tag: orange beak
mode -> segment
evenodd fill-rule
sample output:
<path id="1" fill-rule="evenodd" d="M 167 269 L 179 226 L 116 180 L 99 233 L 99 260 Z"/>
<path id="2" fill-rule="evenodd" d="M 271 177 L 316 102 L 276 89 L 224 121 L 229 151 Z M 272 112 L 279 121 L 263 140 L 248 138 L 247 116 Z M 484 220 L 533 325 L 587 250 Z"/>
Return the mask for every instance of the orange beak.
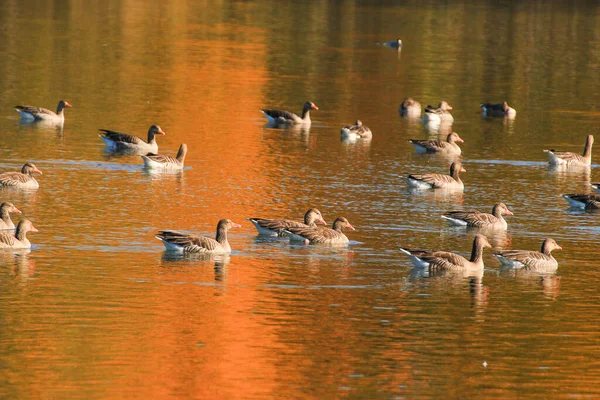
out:
<path id="1" fill-rule="evenodd" d="M 466 172 L 466 169 L 463 167 L 462 166 L 460 172 Z"/>
<path id="2" fill-rule="evenodd" d="M 321 218 L 317 221 L 319 222 L 323 224 L 323 225 L 327 225 L 326 220 L 325 222 L 324 218 Z"/>
<path id="3" fill-rule="evenodd" d="M 12 212 L 18 214 L 22 214 L 22 212 L 15 207 Z"/>
<path id="4" fill-rule="evenodd" d="M 355 229 L 352 225 L 348 224 L 347 223 L 347 228 L 353 231 L 355 231 Z"/>
<path id="5" fill-rule="evenodd" d="M 314 104 L 313 103 L 311 108 L 315 110 L 319 110 L 319 108 Z"/>
<path id="6" fill-rule="evenodd" d="M 161 129 L 159 129 L 158 132 L 159 134 L 166 135 L 166 133 Z"/>
<path id="7" fill-rule="evenodd" d="M 36 229 L 32 224 L 31 229 L 31 231 L 34 232 L 39 232 L 38 229 Z"/>
<path id="8" fill-rule="evenodd" d="M 235 228 L 241 228 L 241 225 L 236 223 L 232 223 L 232 227 Z"/>
<path id="9" fill-rule="evenodd" d="M 68 107 L 72 107 L 71 104 L 65 101 L 65 106 Z"/>
<path id="10" fill-rule="evenodd" d="M 35 172 L 40 174 L 41 176 L 43 174 L 39 169 L 35 168 L 34 171 Z"/>

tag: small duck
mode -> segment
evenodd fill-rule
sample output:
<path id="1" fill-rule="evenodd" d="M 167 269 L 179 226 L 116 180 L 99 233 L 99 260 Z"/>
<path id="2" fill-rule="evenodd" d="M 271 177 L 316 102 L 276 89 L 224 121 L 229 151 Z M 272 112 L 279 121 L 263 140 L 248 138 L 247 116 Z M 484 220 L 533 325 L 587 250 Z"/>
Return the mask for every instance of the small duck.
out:
<path id="1" fill-rule="evenodd" d="M 453 109 L 446 101 L 441 101 L 436 109 L 430 105 L 425 108 L 425 112 L 423 118 L 423 122 L 427 124 L 428 123 L 454 122 L 453 116 L 448 112 Z"/>
<path id="2" fill-rule="evenodd" d="M 0 231 L 0 249 L 27 249 L 31 248 L 31 244 L 26 236 L 28 232 L 39 232 L 28 219 L 23 219 L 18 224 L 14 233 L 10 230 L 6 230 Z"/>
<path id="3" fill-rule="evenodd" d="M 215 239 L 203 236 L 183 233 L 178 231 L 168 230 L 160 231 L 155 237 L 162 241 L 167 251 L 175 251 L 181 253 L 230 253 L 231 249 L 227 237 L 227 232 L 233 228 L 238 228 L 242 227 L 228 219 L 223 219 L 218 222 L 216 235 Z"/>
<path id="4" fill-rule="evenodd" d="M 449 270 L 478 269 L 483 270 L 484 266 L 483 257 L 483 249 L 492 247 L 486 237 L 478 234 L 474 238 L 470 260 L 456 253 L 444 251 L 413 250 L 400 247 L 400 251 L 408 255 L 414 266 L 418 268 L 429 268 L 429 270 Z"/>
<path id="5" fill-rule="evenodd" d="M 421 104 L 415 100 L 411 97 L 406 97 L 402 102 L 399 108 L 399 112 L 400 116 L 405 116 L 409 118 L 419 118 L 421 114 Z"/>
<path id="6" fill-rule="evenodd" d="M 144 154 L 151 153 L 155 154 L 158 153 L 158 145 L 156 141 L 155 135 L 159 134 L 162 135 L 167 135 L 158 125 L 152 125 L 148 131 L 148 141 L 146 142 L 142 139 L 136 136 L 104 129 L 99 129 L 106 134 L 99 136 L 105 143 L 108 148 L 113 151 L 122 151 L 139 153 Z"/>
<path id="7" fill-rule="evenodd" d="M 543 243 L 541 248 L 541 252 L 524 250 L 504 250 L 493 253 L 494 256 L 498 258 L 502 265 L 506 267 L 522 269 L 539 272 L 554 272 L 558 267 L 558 263 L 551 253 L 554 250 L 561 250 L 562 248 L 551 238 L 546 238 Z"/>
<path id="8" fill-rule="evenodd" d="M 344 126 L 341 130 L 341 135 L 342 139 L 350 140 L 365 139 L 372 139 L 372 133 L 370 129 L 366 126 L 359 120 L 356 120 L 355 125 L 350 125 Z"/>
<path id="9" fill-rule="evenodd" d="M 340 244 L 347 244 L 349 241 L 343 232 L 346 229 L 354 231 L 355 229 L 345 217 L 338 217 L 333 223 L 332 228 L 320 227 L 292 227 L 283 230 L 290 239 L 290 241 L 299 241 L 309 245 L 322 244 L 327 244 L 331 245 Z"/>
<path id="10" fill-rule="evenodd" d="M 481 109 L 482 108 L 484 116 L 499 117 L 503 117 L 505 116 L 509 118 L 514 118 L 516 115 L 516 110 L 508 105 L 509 104 L 505 101 L 502 103 L 494 104 L 488 103 L 484 103 L 480 104 Z"/>
<path id="11" fill-rule="evenodd" d="M 460 172 L 466 172 L 459 161 L 455 161 L 450 166 L 450 175 L 436 174 L 411 174 L 404 178 L 408 185 L 413 188 L 420 189 L 437 189 L 460 190 L 464 190 L 464 185 L 459 176 Z"/>
<path id="12" fill-rule="evenodd" d="M 308 101 L 303 105 L 303 110 L 301 116 L 291 112 L 282 110 L 275 110 L 263 109 L 259 110 L 267 117 L 269 124 L 276 125 L 301 125 L 310 126 L 311 122 L 310 115 L 310 110 L 320 110 L 313 102 Z"/>
<path id="13" fill-rule="evenodd" d="M 596 210 L 600 209 L 600 194 L 591 193 L 593 194 L 564 194 L 563 196 L 569 203 L 571 207 L 584 209 L 587 210 Z"/>
<path id="14" fill-rule="evenodd" d="M 283 219 L 247 218 L 255 227 L 260 235 L 277 236 L 285 236 L 282 230 L 293 227 L 300 227 L 307 228 L 316 227 L 318 222 L 326 226 L 326 222 L 322 216 L 321 212 L 315 208 L 310 208 L 304 215 L 303 223 L 291 220 Z"/>
<path id="15" fill-rule="evenodd" d="M 145 167 L 149 169 L 178 170 L 182 170 L 184 167 L 184 162 L 187 152 L 187 144 L 181 144 L 176 157 L 174 158 L 170 156 L 149 153 L 145 155 L 141 155 Z"/>
<path id="16" fill-rule="evenodd" d="M 13 222 L 10 217 L 10 213 L 21 214 L 21 211 L 15 207 L 12 203 L 8 202 L 3 202 L 0 206 L 0 230 L 11 229 L 15 229 L 15 226 Z"/>
<path id="17" fill-rule="evenodd" d="M 64 108 L 69 107 L 73 107 L 68 102 L 64 100 L 59 100 L 56 113 L 50 110 L 44 108 L 40 108 L 32 106 L 24 105 L 15 106 L 15 111 L 19 113 L 22 121 L 37 122 L 44 121 L 42 122 L 64 123 Z"/>
<path id="18" fill-rule="evenodd" d="M 39 184 L 35 178 L 31 175 L 35 172 L 36 173 L 43 174 L 33 163 L 28 162 L 22 167 L 21 172 L 7 172 L 0 175 L 0 186 L 7 186 L 29 189 L 35 189 L 39 188 Z"/>
<path id="19" fill-rule="evenodd" d="M 579 167 L 589 167 L 591 163 L 592 146 L 594 142 L 594 138 L 593 135 L 588 135 L 587 137 L 583 155 L 571 152 L 558 152 L 554 150 L 543 150 L 549 156 L 549 164 L 553 166 L 570 167 L 576 168 Z"/>
<path id="20" fill-rule="evenodd" d="M 503 230 L 507 230 L 507 224 L 502 215 L 513 215 L 512 211 L 503 203 L 499 202 L 494 205 L 491 214 L 480 212 L 478 210 L 466 211 L 451 211 L 444 214 L 441 218 L 448 220 L 453 226 L 463 226 L 475 228 L 482 228 Z"/>
<path id="21" fill-rule="evenodd" d="M 408 141 L 413 144 L 417 151 L 417 153 L 438 153 L 455 156 L 461 155 L 461 148 L 455 143 L 463 143 L 464 141 L 456 132 L 452 132 L 447 136 L 446 141 L 436 140 L 423 140 L 409 139 Z"/>

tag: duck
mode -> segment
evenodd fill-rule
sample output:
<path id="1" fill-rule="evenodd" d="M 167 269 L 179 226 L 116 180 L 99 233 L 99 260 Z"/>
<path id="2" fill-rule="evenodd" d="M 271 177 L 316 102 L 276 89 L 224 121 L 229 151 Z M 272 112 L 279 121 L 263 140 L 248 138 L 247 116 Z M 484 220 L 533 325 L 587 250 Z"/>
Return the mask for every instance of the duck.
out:
<path id="1" fill-rule="evenodd" d="M 320 244 L 328 244 L 332 245 L 339 244 L 345 244 L 349 243 L 349 238 L 342 232 L 346 229 L 353 231 L 355 231 L 355 229 L 345 217 L 337 217 L 332 225 L 332 228 L 320 227 L 291 227 L 284 229 L 285 234 L 290 238 L 290 241 L 296 241 L 311 245 Z"/>
<path id="2" fill-rule="evenodd" d="M 482 228 L 503 230 L 507 230 L 507 223 L 503 216 L 504 215 L 514 215 L 510 209 L 503 203 L 499 202 L 494 205 L 491 214 L 480 212 L 478 210 L 462 211 L 451 211 L 444 214 L 441 218 L 445 219 L 455 226 L 463 226 L 477 228 Z"/>
<path id="3" fill-rule="evenodd" d="M 498 251 L 492 254 L 501 262 L 501 264 L 505 267 L 541 272 L 554 272 L 558 267 L 558 263 L 551 253 L 554 250 L 560 250 L 563 248 L 558 245 L 554 239 L 550 238 L 546 238 L 541 245 L 541 252 L 525 250 L 506 250 Z"/>
<path id="4" fill-rule="evenodd" d="M 407 140 L 416 148 L 417 153 L 443 153 L 443 154 L 456 156 L 461 155 L 461 149 L 457 143 L 464 143 L 464 141 L 456 132 L 452 132 L 447 136 L 446 141 L 438 140 L 421 140 L 411 139 Z"/>
<path id="5" fill-rule="evenodd" d="M 422 189 L 441 189 L 460 190 L 464 190 L 464 185 L 459 176 L 460 172 L 467 172 L 459 161 L 455 161 L 450 166 L 450 175 L 436 174 L 411 174 L 404 178 L 408 185 L 413 188 Z"/>
<path id="6" fill-rule="evenodd" d="M 6 172 L 0 175 L 0 186 L 7 186 L 30 189 L 34 189 L 39 188 L 39 184 L 35 178 L 31 175 L 35 172 L 36 173 L 43 174 L 32 162 L 28 162 L 23 165 L 21 172 Z"/>
<path id="7" fill-rule="evenodd" d="M 155 237 L 162 241 L 167 251 L 175 251 L 181 253 L 231 253 L 231 249 L 227 237 L 227 232 L 233 228 L 238 228 L 242 227 L 228 219 L 222 219 L 218 222 L 215 240 L 209 237 L 191 234 L 187 234 L 182 232 L 171 230 L 165 230 L 159 231 Z"/>
<path id="8" fill-rule="evenodd" d="M 99 130 L 105 134 L 99 136 L 110 150 L 117 151 L 132 151 L 139 152 L 144 154 L 151 153 L 155 154 L 158 153 L 158 145 L 156 141 L 155 135 L 159 134 L 162 135 L 167 135 L 158 125 L 151 125 L 148 131 L 148 141 L 146 142 L 142 139 L 136 136 L 104 129 Z"/>
<path id="9" fill-rule="evenodd" d="M 450 270 L 473 269 L 478 269 L 483 270 L 484 266 L 483 257 L 483 249 L 492 247 L 485 236 L 479 234 L 474 237 L 470 260 L 456 253 L 445 251 L 434 251 L 400 248 L 400 251 L 408 256 L 415 267 L 420 268 L 428 268 L 431 270 Z"/>
<path id="10" fill-rule="evenodd" d="M 453 122 L 454 120 L 453 116 L 448 112 L 453 109 L 446 101 L 441 101 L 436 109 L 430 105 L 427 106 L 424 113 L 423 120 L 424 123 L 430 123 Z"/>
<path id="11" fill-rule="evenodd" d="M 21 214 L 21 211 L 15 207 L 13 203 L 7 202 L 3 202 L 0 206 L 0 230 L 11 229 L 15 229 L 15 226 L 13 222 L 10 217 L 10 213 Z"/>
<path id="12" fill-rule="evenodd" d="M 387 42 L 383 43 L 383 46 L 394 48 L 401 48 L 403 44 L 402 40 L 399 38 L 394 41 Z"/>
<path id="13" fill-rule="evenodd" d="M 187 144 L 181 144 L 176 157 L 174 158 L 170 156 L 163 155 L 151 153 L 145 155 L 141 155 L 145 167 L 149 169 L 182 170 L 184 167 L 184 162 L 187 152 Z"/>
<path id="14" fill-rule="evenodd" d="M 68 107 L 72 107 L 71 104 L 64 100 L 59 100 L 56 113 L 48 109 L 25 105 L 19 105 L 14 107 L 15 111 L 19 113 L 22 121 L 39 121 L 60 123 L 64 122 L 64 109 Z"/>
<path id="15" fill-rule="evenodd" d="M 543 150 L 549 156 L 549 164 L 553 166 L 572 167 L 589 167 L 591 163 L 592 146 L 594 142 L 594 138 L 593 135 L 588 135 L 587 137 L 583 155 L 571 152 L 558 152 L 554 150 Z"/>
<path id="16" fill-rule="evenodd" d="M 406 97 L 402 102 L 399 108 L 399 112 L 400 116 L 405 116 L 409 118 L 419 118 L 421 114 L 421 104 L 415 100 L 411 97 Z"/>
<path id="17" fill-rule="evenodd" d="M 593 194 L 566 194 L 562 195 L 569 203 L 571 207 L 584 209 L 589 210 L 595 210 L 600 209 L 600 194 L 591 193 Z"/>
<path id="18" fill-rule="evenodd" d="M 23 219 L 18 224 L 14 233 L 10 230 L 6 230 L 0 231 L 0 249 L 27 249 L 31 248 L 31 244 L 26 236 L 28 232 L 39 232 L 28 219 Z"/>
<path id="19" fill-rule="evenodd" d="M 284 236 L 283 230 L 292 227 L 298 227 L 309 228 L 316 227 L 318 222 L 326 226 L 326 222 L 322 216 L 321 212 L 315 208 L 311 208 L 304 214 L 304 222 L 299 222 L 291 220 L 283 219 L 247 218 L 255 227 L 260 235 L 277 236 Z"/>
<path id="20" fill-rule="evenodd" d="M 299 116 L 292 112 L 281 110 L 275 110 L 263 109 L 259 110 L 267 117 L 269 124 L 278 125 L 303 125 L 307 126 L 311 124 L 310 114 L 310 110 L 320 110 L 313 102 L 308 101 L 304 104 L 301 116 Z"/>
<path id="21" fill-rule="evenodd" d="M 480 108 L 481 107 L 485 116 L 499 117 L 503 117 L 505 116 L 509 118 L 514 118 L 516 115 L 516 110 L 508 105 L 509 104 L 505 101 L 502 103 L 495 104 L 489 103 L 484 103 L 480 104 Z"/>
<path id="22" fill-rule="evenodd" d="M 363 139 L 372 139 L 372 133 L 370 129 L 366 126 L 360 120 L 356 120 L 355 125 L 350 125 L 344 126 L 341 130 L 341 135 L 342 139 L 352 140 Z"/>

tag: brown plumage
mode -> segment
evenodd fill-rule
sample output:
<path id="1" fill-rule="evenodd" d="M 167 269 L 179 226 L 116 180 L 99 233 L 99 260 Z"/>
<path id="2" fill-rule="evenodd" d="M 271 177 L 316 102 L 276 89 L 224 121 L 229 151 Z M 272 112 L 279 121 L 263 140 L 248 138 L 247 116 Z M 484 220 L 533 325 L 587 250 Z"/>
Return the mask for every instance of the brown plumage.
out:
<path id="1" fill-rule="evenodd" d="M 15 106 L 15 111 L 18 112 L 23 120 L 46 121 L 44 120 L 61 122 L 64 121 L 64 108 L 72 106 L 68 102 L 64 100 L 59 100 L 56 113 L 50 110 L 44 108 L 40 108 L 32 106 L 24 105 Z"/>
<path id="2" fill-rule="evenodd" d="M 558 263 L 551 253 L 554 250 L 558 250 L 562 249 L 552 238 L 546 238 L 543 243 L 541 248 L 541 252 L 525 250 L 504 250 L 493 253 L 493 255 L 497 257 L 504 266 L 514 268 L 521 268 L 532 271 L 543 272 L 554 272 L 558 267 Z"/>
<path id="3" fill-rule="evenodd" d="M 28 219 L 23 219 L 18 224 L 15 231 L 9 230 L 4 230 L 0 231 L 0 248 L 25 249 L 31 248 L 31 244 L 26 236 L 28 232 L 39 232 Z"/>
<path id="4" fill-rule="evenodd" d="M 163 242 L 167 250 L 189 253 L 231 253 L 231 248 L 228 242 L 227 235 L 228 230 L 232 228 L 238 228 L 242 226 L 235 223 L 228 219 L 221 219 L 217 226 L 216 238 L 214 239 L 208 237 L 184 233 L 178 231 L 166 230 L 160 231 L 155 237 Z"/>
<path id="5" fill-rule="evenodd" d="M 596 210 L 600 209 L 600 194 L 593 193 L 589 194 L 564 194 L 563 196 L 569 203 L 572 207 L 581 208 L 588 210 Z"/>
<path id="6" fill-rule="evenodd" d="M 105 134 L 99 136 L 105 143 L 109 149 L 119 151 L 133 151 L 140 152 L 144 154 L 151 153 L 158 153 L 158 145 L 155 138 L 156 134 L 165 135 L 167 134 L 157 125 L 151 125 L 148 131 L 148 141 L 146 142 L 142 139 L 136 136 L 104 129 L 98 129 Z"/>
<path id="7" fill-rule="evenodd" d="M 404 178 L 408 185 L 414 188 L 423 189 L 441 189 L 462 190 L 464 189 L 464 185 L 459 176 L 460 172 L 466 172 L 461 163 L 457 161 L 451 164 L 450 169 L 450 175 L 436 174 L 411 174 Z"/>
<path id="8" fill-rule="evenodd" d="M 403 253 L 407 254 L 415 267 L 424 268 L 428 268 L 431 270 L 439 270 L 476 269 L 483 269 L 484 265 L 483 260 L 483 248 L 492 248 L 486 237 L 482 235 L 476 235 L 474 238 L 470 260 L 458 254 L 452 252 L 442 251 L 414 250 L 403 248 L 399 248 Z"/>
<path id="9" fill-rule="evenodd" d="M 292 112 L 287 111 L 283 110 L 267 109 L 263 109 L 259 110 L 267 117 L 269 123 L 277 125 L 289 125 L 302 124 L 307 125 L 311 124 L 310 114 L 310 110 L 316 110 L 320 109 L 313 103 L 307 100 L 303 107 L 302 115 L 300 116 Z"/>
<path id="10" fill-rule="evenodd" d="M 550 165 L 569 167 L 586 167 L 591 165 L 591 160 L 592 148 L 594 141 L 593 135 L 588 135 L 587 137 L 583 155 L 571 152 L 558 152 L 554 150 L 543 150 L 548 156 Z"/>
<path id="11" fill-rule="evenodd" d="M 421 114 L 421 104 L 415 100 L 411 97 L 406 97 L 402 102 L 399 108 L 399 112 L 401 116 L 406 116 L 412 118 L 418 118 Z"/>
<path id="12" fill-rule="evenodd" d="M 291 220 L 283 219 L 247 218 L 256 228 L 259 234 L 263 235 L 278 236 L 285 236 L 283 230 L 294 227 L 316 227 L 316 221 L 326 226 L 326 223 L 322 216 L 321 212 L 315 208 L 311 208 L 305 213 L 303 222 L 299 222 Z"/>
<path id="13" fill-rule="evenodd" d="M 21 214 L 21 211 L 16 208 L 12 203 L 8 202 L 3 202 L 0 206 L 0 229 L 13 229 L 16 227 L 11 219 L 10 213 L 14 213 Z"/>
<path id="14" fill-rule="evenodd" d="M 462 226 L 493 229 L 507 229 L 507 224 L 502 215 L 513 215 L 513 214 L 504 203 L 500 202 L 493 207 L 491 214 L 481 212 L 477 210 L 463 211 L 450 211 L 441 216 L 452 224 L 456 226 Z"/>
<path id="15" fill-rule="evenodd" d="M 43 173 L 32 163 L 28 162 L 22 167 L 21 172 L 7 172 L 0 175 L 0 186 L 8 186 L 24 188 L 38 188 L 39 184 L 32 175 L 34 172 L 41 174 Z"/>
<path id="16" fill-rule="evenodd" d="M 344 235 L 343 231 L 346 229 L 354 231 L 355 229 L 345 217 L 338 217 L 333 223 L 332 228 L 320 227 L 290 227 L 289 229 L 285 229 L 284 231 L 291 241 L 302 241 L 307 244 L 344 244 L 349 242 L 348 238 Z"/>
<path id="17" fill-rule="evenodd" d="M 438 140 L 425 140 L 409 139 L 408 141 L 413 144 L 416 149 L 418 153 L 442 153 L 450 155 L 461 155 L 461 148 L 455 143 L 460 143 L 465 142 L 457 133 L 453 132 L 447 135 L 446 141 Z"/>
<path id="18" fill-rule="evenodd" d="M 145 155 L 140 155 L 143 161 L 146 168 L 157 169 L 169 169 L 174 170 L 183 169 L 184 165 L 184 161 L 187 153 L 187 144 L 181 144 L 176 157 L 175 158 L 170 156 L 158 154 L 149 153 Z"/>

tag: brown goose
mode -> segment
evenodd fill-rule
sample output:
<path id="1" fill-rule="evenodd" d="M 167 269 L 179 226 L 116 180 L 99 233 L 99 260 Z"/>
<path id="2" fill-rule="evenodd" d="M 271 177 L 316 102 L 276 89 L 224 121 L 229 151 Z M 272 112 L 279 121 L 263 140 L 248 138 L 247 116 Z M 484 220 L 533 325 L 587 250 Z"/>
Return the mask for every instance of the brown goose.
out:
<path id="1" fill-rule="evenodd" d="M 513 215 L 513 214 L 504 203 L 500 202 L 494 206 L 491 214 L 479 212 L 478 210 L 466 211 L 450 211 L 441 216 L 455 226 L 462 226 L 480 228 L 507 230 L 507 224 L 502 215 Z"/>
<path id="2" fill-rule="evenodd" d="M 558 267 L 558 263 L 550 253 L 554 250 L 558 250 L 562 249 L 552 238 L 546 238 L 543 243 L 541 248 L 541 252 L 524 250 L 504 250 L 493 253 L 504 266 L 514 268 L 522 268 L 528 270 L 542 272 L 550 272 L 555 271 Z"/>
<path id="3" fill-rule="evenodd" d="M 455 121 L 449 111 L 453 109 L 445 100 L 439 103 L 438 108 L 435 108 L 430 105 L 427 106 L 424 113 L 423 120 L 424 123 L 432 123 L 451 122 Z"/>
<path id="4" fill-rule="evenodd" d="M 160 231 L 155 237 L 162 241 L 167 251 L 176 251 L 182 253 L 231 253 L 231 248 L 227 239 L 227 233 L 229 229 L 242 227 L 228 219 L 221 219 L 217 226 L 216 239 L 169 230 Z"/>
<path id="5" fill-rule="evenodd" d="M 164 155 L 149 153 L 146 155 L 141 155 L 142 160 L 143 159 L 145 167 L 151 169 L 161 169 L 176 170 L 180 170 L 184 168 L 184 162 L 187 152 L 187 144 L 181 144 L 176 157 L 174 159 L 173 157 Z"/>
<path id="6" fill-rule="evenodd" d="M 316 110 L 320 109 L 313 103 L 308 100 L 304 105 L 301 117 L 294 113 L 282 110 L 275 110 L 263 109 L 259 110 L 267 117 L 269 124 L 278 125 L 297 125 L 301 124 L 306 125 L 311 125 L 310 110 Z"/>
<path id="7" fill-rule="evenodd" d="M 600 194 L 591 193 L 593 194 L 564 194 L 563 196 L 569 203 L 572 207 L 576 208 L 580 208 L 588 210 L 595 210 L 600 209 Z"/>
<path id="8" fill-rule="evenodd" d="M 401 116 L 405 116 L 411 118 L 416 118 L 420 117 L 421 113 L 421 104 L 415 100 L 411 97 L 406 97 L 402 102 L 399 108 L 399 112 Z"/>
<path id="9" fill-rule="evenodd" d="M 30 106 L 25 105 L 15 106 L 15 111 L 19 113 L 22 120 L 25 121 L 43 121 L 60 123 L 64 122 L 64 108 L 72 106 L 68 102 L 64 100 L 60 100 L 58 104 L 56 113 L 52 111 L 47 109 Z"/>
<path id="10" fill-rule="evenodd" d="M 372 133 L 370 129 L 366 126 L 360 120 L 356 120 L 355 125 L 349 125 L 345 126 L 341 129 L 341 133 L 342 139 L 352 140 L 363 139 L 372 139 Z"/>
<path id="11" fill-rule="evenodd" d="M 494 104 L 488 103 L 484 103 L 480 104 L 480 108 L 481 107 L 485 116 L 505 116 L 513 119 L 516 115 L 516 110 L 508 105 L 506 101 L 502 103 Z"/>
<path id="12" fill-rule="evenodd" d="M 10 212 L 14 213 L 21 214 L 21 211 L 16 208 L 12 203 L 8 202 L 3 202 L 0 206 L 0 230 L 7 229 L 13 229 L 16 227 L 10 217 Z"/>
<path id="13" fill-rule="evenodd" d="M 319 210 L 315 208 L 311 208 L 304 214 L 304 223 L 291 220 L 281 219 L 247 218 L 256 228 L 259 234 L 273 236 L 284 236 L 283 230 L 293 227 L 312 228 L 317 226 L 316 221 L 326 226 L 326 223 Z"/>
<path id="14" fill-rule="evenodd" d="M 422 189 L 439 189 L 462 190 L 464 189 L 464 185 L 459 176 L 460 172 L 466 172 L 461 163 L 457 161 L 450 164 L 450 175 L 436 174 L 411 174 L 404 178 L 408 185 L 413 188 Z"/>
<path id="15" fill-rule="evenodd" d="M 458 254 L 445 251 L 414 250 L 403 248 L 399 250 L 408 255 L 414 266 L 420 268 L 428 268 L 431 270 L 445 270 L 468 269 L 483 269 L 484 265 L 483 260 L 483 248 L 492 248 L 486 237 L 482 235 L 476 235 L 473 241 L 471 257 L 469 260 Z"/>
<path id="16" fill-rule="evenodd" d="M 583 155 L 580 155 L 576 153 L 568 152 L 558 152 L 554 150 L 544 150 L 547 154 L 549 158 L 549 164 L 554 166 L 577 167 L 590 166 L 591 164 L 592 144 L 593 146 L 594 139 L 593 135 L 588 135 L 587 137 Z"/>
<path id="17" fill-rule="evenodd" d="M 32 175 L 35 171 L 35 173 L 43 174 L 33 163 L 27 162 L 22 168 L 21 172 L 7 172 L 0 175 L 0 186 L 9 186 L 23 188 L 34 189 L 39 187 L 39 184 Z"/>
<path id="18" fill-rule="evenodd" d="M 0 248 L 25 249 L 31 248 L 31 244 L 25 235 L 29 232 L 39 232 L 32 224 L 29 220 L 25 219 L 20 221 L 16 228 L 16 232 L 12 232 L 12 230 L 6 230 L 0 231 Z"/>
<path id="19" fill-rule="evenodd" d="M 333 223 L 332 228 L 320 227 L 291 227 L 284 230 L 285 234 L 289 237 L 291 241 L 300 241 L 306 244 L 347 244 L 350 240 L 342 233 L 346 228 L 353 231 L 356 229 L 343 217 L 338 217 Z"/>
<path id="20" fill-rule="evenodd" d="M 165 135 L 167 134 L 157 125 L 152 125 L 148 131 L 148 142 L 146 142 L 142 139 L 136 136 L 104 129 L 99 129 L 106 134 L 99 136 L 110 150 L 119 151 L 133 151 L 145 154 L 150 153 L 158 153 L 158 145 L 155 138 L 156 134 Z"/>
<path id="21" fill-rule="evenodd" d="M 451 132 L 447 137 L 446 141 L 436 140 L 423 140 L 409 139 L 408 141 L 413 144 L 416 149 L 418 153 L 440 153 L 450 155 L 461 155 L 461 148 L 455 143 L 463 143 L 464 141 L 457 133 Z"/>

